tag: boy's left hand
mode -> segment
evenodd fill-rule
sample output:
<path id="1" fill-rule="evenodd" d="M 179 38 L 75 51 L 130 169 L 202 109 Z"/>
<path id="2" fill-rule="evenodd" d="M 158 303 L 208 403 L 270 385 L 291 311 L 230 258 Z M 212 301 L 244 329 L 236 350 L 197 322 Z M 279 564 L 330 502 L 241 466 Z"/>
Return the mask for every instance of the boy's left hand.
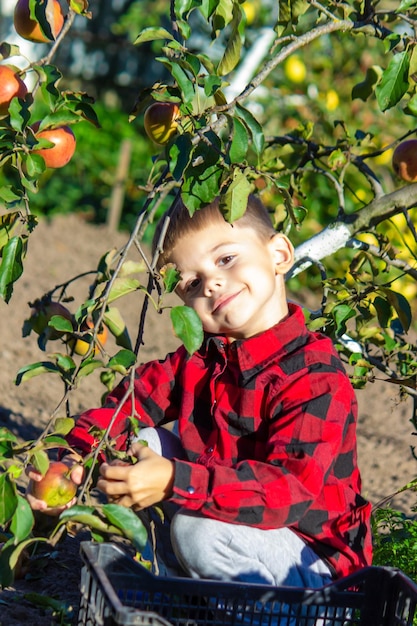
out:
<path id="1" fill-rule="evenodd" d="M 97 488 L 108 496 L 109 500 L 130 508 L 143 509 L 158 503 L 171 496 L 174 479 L 174 463 L 152 451 L 149 447 L 135 442 L 128 453 L 137 458 L 137 462 L 132 465 L 124 465 L 103 463 L 100 468 L 100 477 L 97 483 Z"/>

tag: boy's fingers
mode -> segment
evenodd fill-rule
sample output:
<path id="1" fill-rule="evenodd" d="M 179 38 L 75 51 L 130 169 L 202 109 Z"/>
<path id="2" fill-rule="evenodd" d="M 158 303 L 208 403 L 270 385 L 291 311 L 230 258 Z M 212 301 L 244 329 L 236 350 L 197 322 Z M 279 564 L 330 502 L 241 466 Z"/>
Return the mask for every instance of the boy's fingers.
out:
<path id="1" fill-rule="evenodd" d="M 99 478 L 97 482 L 97 488 L 104 493 L 111 496 L 117 496 L 121 495 L 126 494 L 127 490 L 127 486 L 125 482 L 120 480 L 107 480 L 103 478 Z"/>

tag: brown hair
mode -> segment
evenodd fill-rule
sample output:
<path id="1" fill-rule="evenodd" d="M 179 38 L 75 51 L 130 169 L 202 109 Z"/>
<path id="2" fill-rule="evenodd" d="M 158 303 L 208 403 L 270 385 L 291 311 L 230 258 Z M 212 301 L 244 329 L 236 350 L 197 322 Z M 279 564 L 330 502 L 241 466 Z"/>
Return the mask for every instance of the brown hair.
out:
<path id="1" fill-rule="evenodd" d="M 169 256 L 180 238 L 192 232 L 201 231 L 208 226 L 225 219 L 222 214 L 219 207 L 219 197 L 216 197 L 212 202 L 198 210 L 191 216 L 187 208 L 181 199 L 177 200 L 168 212 L 162 217 L 157 225 L 152 244 L 152 251 L 155 255 L 165 225 L 165 220 L 168 213 L 170 220 L 162 244 L 162 250 L 157 263 L 158 269 L 169 262 Z M 237 227 L 253 228 L 262 239 L 269 240 L 275 233 L 270 216 L 266 208 L 258 198 L 251 194 L 248 199 L 247 207 L 244 215 L 232 224 Z"/>

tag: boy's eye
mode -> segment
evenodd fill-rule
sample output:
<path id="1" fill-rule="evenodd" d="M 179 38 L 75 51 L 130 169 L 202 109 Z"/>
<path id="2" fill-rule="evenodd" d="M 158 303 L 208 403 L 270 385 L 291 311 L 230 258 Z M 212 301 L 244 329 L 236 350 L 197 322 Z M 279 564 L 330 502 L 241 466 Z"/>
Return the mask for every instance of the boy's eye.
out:
<path id="1" fill-rule="evenodd" d="M 187 283 L 186 288 L 186 292 L 191 291 L 195 289 L 199 286 L 200 282 L 201 281 L 197 278 L 195 278 Z"/>
<path id="2" fill-rule="evenodd" d="M 234 255 L 226 255 L 219 260 L 219 265 L 226 265 L 232 261 L 235 257 Z"/>

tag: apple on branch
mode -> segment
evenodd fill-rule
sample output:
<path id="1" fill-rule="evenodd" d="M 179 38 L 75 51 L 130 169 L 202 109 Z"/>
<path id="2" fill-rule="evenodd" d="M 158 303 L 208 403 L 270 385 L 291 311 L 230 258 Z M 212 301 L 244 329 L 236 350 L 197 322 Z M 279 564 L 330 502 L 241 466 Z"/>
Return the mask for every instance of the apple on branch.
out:
<path id="1" fill-rule="evenodd" d="M 69 126 L 65 125 L 38 131 L 41 122 L 37 122 L 31 127 L 37 139 L 44 139 L 55 145 L 46 148 L 34 149 L 33 154 L 39 155 L 44 159 L 46 167 L 53 168 L 60 168 L 66 165 L 71 159 L 75 151 L 76 145 L 75 135 Z"/>
<path id="2" fill-rule="evenodd" d="M 7 65 L 0 65 L 0 115 L 4 115 L 8 113 L 8 109 L 11 101 L 14 97 L 24 98 L 27 93 L 27 87 L 19 75 L 19 71 L 12 67 Z"/>
<path id="3" fill-rule="evenodd" d="M 392 166 L 397 176 L 407 182 L 417 182 L 417 139 L 409 139 L 400 143 L 395 149 L 392 158 Z"/>
<path id="4" fill-rule="evenodd" d="M 170 102 L 155 102 L 147 108 L 144 115 L 144 127 L 147 134 L 152 141 L 160 145 L 166 144 L 169 140 L 178 130 L 178 119 L 180 116 L 180 110 L 177 104 Z"/>
<path id="5" fill-rule="evenodd" d="M 45 13 L 45 18 L 50 28 L 50 36 L 44 33 L 40 26 L 39 22 L 31 17 L 29 0 L 18 0 L 14 12 L 14 26 L 17 33 L 24 39 L 37 43 L 48 43 L 55 40 L 63 28 L 64 22 L 64 15 L 59 0 L 46 0 Z"/>

